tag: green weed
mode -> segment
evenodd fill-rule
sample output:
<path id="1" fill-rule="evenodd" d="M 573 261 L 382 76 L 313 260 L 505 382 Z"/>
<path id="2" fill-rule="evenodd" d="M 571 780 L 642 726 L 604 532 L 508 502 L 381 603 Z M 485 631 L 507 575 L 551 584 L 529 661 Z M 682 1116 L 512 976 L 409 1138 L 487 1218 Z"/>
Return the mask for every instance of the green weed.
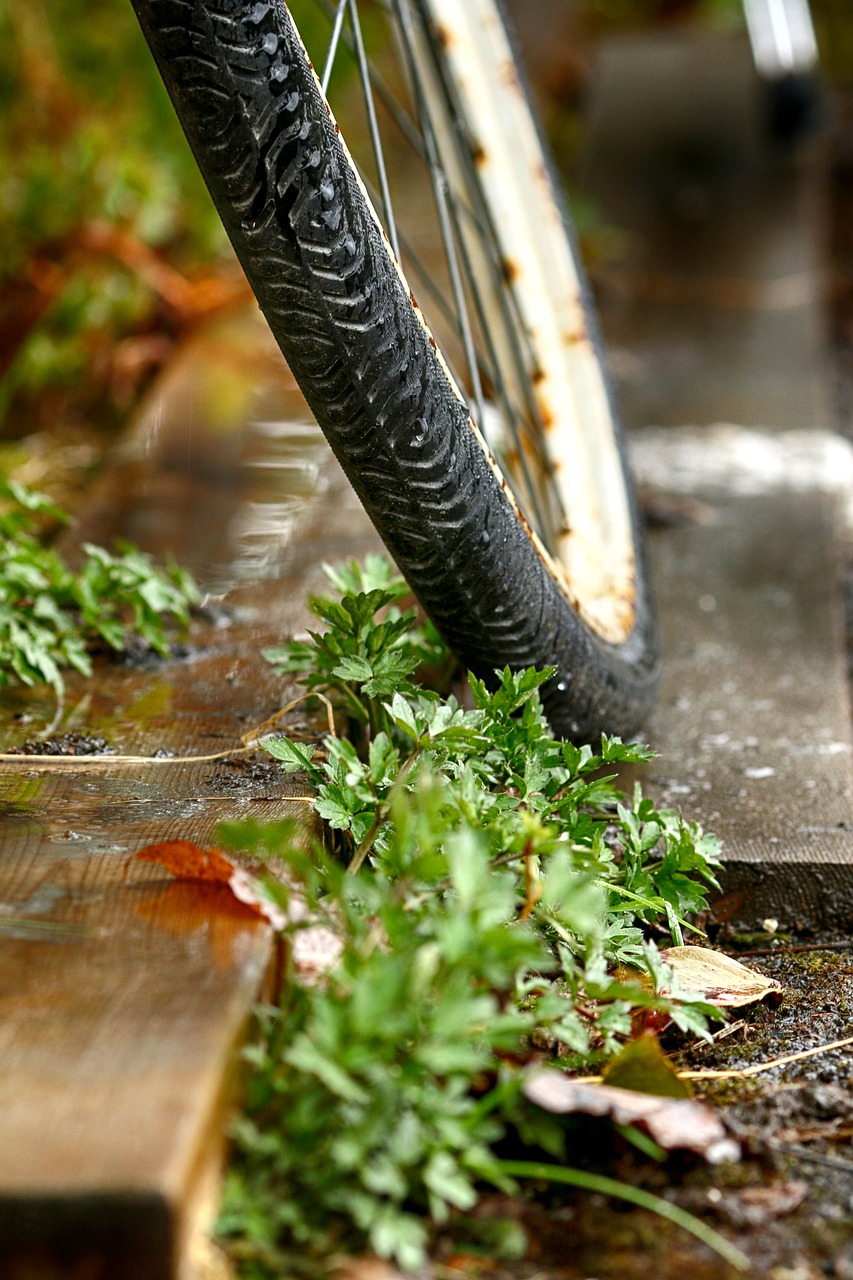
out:
<path id="1" fill-rule="evenodd" d="M 147 556 L 127 543 L 119 544 L 117 555 L 87 543 L 82 568 L 74 572 L 56 550 L 44 545 L 41 535 L 43 520 L 68 522 L 69 516 L 45 497 L 15 482 L 0 480 L 0 687 L 15 678 L 28 685 L 47 682 L 60 696 L 64 690 L 63 668 L 72 667 L 88 675 L 91 671 L 90 646 L 98 642 L 120 652 L 132 633 L 163 655 L 170 652 L 162 622 L 166 616 L 186 625 L 190 608 L 198 599 L 198 591 L 189 573 L 174 564 L 158 570 Z"/>
<path id="2" fill-rule="evenodd" d="M 579 748 L 552 737 L 538 693 L 550 671 L 497 672 L 492 688 L 471 676 L 471 707 L 417 683 L 420 665 L 443 668 L 448 658 L 436 634 L 401 605 L 408 590 L 384 559 L 373 557 L 329 574 L 342 596 L 310 602 L 324 628 L 267 655 L 276 667 L 333 704 L 339 720 L 354 726 L 355 740 L 328 734 L 315 746 L 281 736 L 263 744 L 288 772 L 303 772 L 316 789 L 316 809 L 326 823 L 327 843 L 300 850 L 287 827 L 239 823 L 219 829 L 224 845 L 284 861 L 288 884 L 275 887 L 284 905 L 301 900 L 288 933 L 290 968 L 279 1005 L 261 1011 L 261 1036 L 247 1052 L 252 1068 L 245 1110 L 234 1130 L 234 1154 L 220 1229 L 250 1275 L 281 1274 L 297 1254 L 308 1259 L 346 1247 L 366 1247 L 411 1269 L 421 1263 L 433 1226 L 473 1208 L 484 1185 L 512 1191 L 525 1165 L 502 1161 L 502 1144 L 512 1142 L 563 1169 L 573 1155 L 564 1121 L 533 1109 L 521 1096 L 522 1067 L 545 1048 L 585 1072 L 619 1051 L 638 1012 L 666 1011 L 681 1028 L 703 1035 L 716 1010 L 694 1000 L 661 997 L 667 974 L 651 935 L 681 940 L 687 914 L 703 907 L 718 862 L 716 840 L 672 812 L 658 811 L 637 787 L 629 799 L 617 787 L 613 767 L 648 760 L 646 748 L 604 736 L 598 748 Z M 298 964 L 300 931 L 319 928 L 336 941 L 323 972 L 308 979 Z M 645 977 L 631 982 L 613 971 L 628 963 Z"/>

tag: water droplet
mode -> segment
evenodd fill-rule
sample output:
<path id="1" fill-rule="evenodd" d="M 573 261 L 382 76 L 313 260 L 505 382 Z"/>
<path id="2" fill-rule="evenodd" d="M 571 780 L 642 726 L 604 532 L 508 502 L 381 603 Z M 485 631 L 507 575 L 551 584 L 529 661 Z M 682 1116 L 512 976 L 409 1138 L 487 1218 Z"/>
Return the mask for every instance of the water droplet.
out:
<path id="1" fill-rule="evenodd" d="M 262 45 L 262 50 L 269 55 L 274 55 L 278 49 L 279 39 L 277 33 L 269 32 L 264 38 Z"/>

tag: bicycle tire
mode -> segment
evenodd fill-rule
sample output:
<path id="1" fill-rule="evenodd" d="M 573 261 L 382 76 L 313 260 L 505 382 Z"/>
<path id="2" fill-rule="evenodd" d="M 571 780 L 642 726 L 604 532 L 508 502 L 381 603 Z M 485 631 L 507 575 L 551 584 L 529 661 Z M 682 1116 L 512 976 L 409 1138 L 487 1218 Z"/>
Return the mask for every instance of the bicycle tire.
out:
<path id="1" fill-rule="evenodd" d="M 636 508 L 629 498 L 632 535 L 637 551 L 632 626 L 618 644 L 605 639 L 585 622 L 512 497 L 451 378 L 395 259 L 351 160 L 289 12 L 280 0 L 133 0 L 135 10 L 225 228 L 281 350 L 347 476 L 408 583 L 460 661 L 490 681 L 498 667 L 556 666 L 557 673 L 543 688 L 543 703 L 554 732 L 582 740 L 604 732 L 630 734 L 642 723 L 655 697 L 660 669 L 655 622 Z"/>

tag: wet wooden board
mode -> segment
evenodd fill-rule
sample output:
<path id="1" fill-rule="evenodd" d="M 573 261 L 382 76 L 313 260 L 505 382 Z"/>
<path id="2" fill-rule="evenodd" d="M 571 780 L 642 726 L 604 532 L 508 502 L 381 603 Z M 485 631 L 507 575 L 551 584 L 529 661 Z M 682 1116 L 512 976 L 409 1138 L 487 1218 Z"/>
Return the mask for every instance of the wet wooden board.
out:
<path id="1" fill-rule="evenodd" d="M 153 866 L 127 865 L 128 856 L 147 842 L 182 837 L 206 843 L 224 817 L 304 815 L 279 771 L 261 761 L 172 764 L 37 767 L 23 760 L 0 771 L 0 1081 L 0 1269 L 5 1278 L 39 1274 L 161 1278 L 192 1277 L 193 1240 L 211 1212 L 235 1052 L 270 961 L 270 935 L 221 893 L 175 883 Z M 654 543 L 667 643 L 667 679 L 651 735 L 662 756 L 649 778 L 660 794 L 723 834 L 734 909 L 754 919 L 840 921 L 851 909 L 850 740 L 839 621 L 837 506 L 819 493 L 711 500 L 714 520 L 666 530 Z M 79 537 L 105 542 L 118 533 L 189 563 L 206 589 L 209 618 L 195 625 L 186 651 L 168 664 L 100 664 L 95 682 L 70 682 L 66 728 L 99 732 L 122 754 L 206 754 L 225 750 L 282 704 L 288 691 L 270 676 L 260 651 L 306 621 L 305 592 L 323 587 L 319 563 L 362 553 L 377 544 L 365 517 L 269 351 L 262 329 L 244 325 L 207 335 L 183 359 L 148 408 L 96 491 Z M 4 697 L 3 747 L 31 738 L 51 713 L 49 700 L 10 690 Z"/>
<path id="2" fill-rule="evenodd" d="M 664 635 L 665 663 L 661 698 L 648 732 L 661 757 L 648 770 L 647 782 L 659 799 L 716 832 L 723 840 L 725 897 L 716 906 L 717 915 L 758 927 L 764 918 L 777 918 L 781 925 L 848 928 L 853 918 L 853 754 L 843 624 L 841 569 L 848 550 L 849 494 L 812 488 L 748 494 L 750 476 L 732 474 L 711 490 L 707 483 L 714 466 L 715 438 L 706 431 L 695 432 L 696 485 L 682 510 L 700 517 L 654 535 L 652 546 Z M 686 433 L 660 433 L 655 446 L 677 480 Z M 843 446 L 816 434 L 811 458 L 821 461 L 829 444 L 831 457 L 844 467 Z M 809 465 L 807 437 L 801 437 L 798 467 L 801 481 Z M 766 437 L 769 453 L 785 452 L 785 437 Z M 635 456 L 646 471 L 649 460 L 641 441 Z"/>
<path id="3" fill-rule="evenodd" d="M 0 1270 L 4 1278 L 86 1275 L 87 1280 L 193 1280 L 196 1238 L 214 1210 L 226 1105 L 234 1080 L 238 1046 L 271 963 L 271 934 L 223 890 L 176 882 L 155 865 L 126 863 L 146 843 L 180 837 L 210 844 L 219 820 L 305 816 L 305 804 L 289 799 L 294 784 L 258 757 L 187 764 L 29 766 L 25 757 L 0 767 Z M 207 594 L 208 617 L 197 622 L 175 661 L 100 662 L 94 681 L 70 680 L 63 728 L 100 734 L 121 754 L 205 755 L 224 751 L 281 706 L 289 690 L 269 673 L 260 651 L 307 622 L 306 593 L 323 587 L 320 564 L 372 549 L 376 538 L 258 323 L 245 321 L 210 332 L 185 352 L 147 407 L 94 493 L 77 538 L 105 542 L 128 536 L 159 555 L 170 552 L 193 569 Z M 3 699 L 2 745 L 5 752 L 35 735 L 52 713 L 51 699 L 9 689 Z"/>

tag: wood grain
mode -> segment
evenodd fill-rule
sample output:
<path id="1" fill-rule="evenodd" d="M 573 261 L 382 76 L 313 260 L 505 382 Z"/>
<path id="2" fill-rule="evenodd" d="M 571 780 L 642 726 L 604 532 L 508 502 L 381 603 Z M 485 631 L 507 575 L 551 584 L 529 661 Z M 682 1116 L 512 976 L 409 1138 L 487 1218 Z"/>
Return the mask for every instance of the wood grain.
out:
<path id="1" fill-rule="evenodd" d="M 221 819 L 295 817 L 305 822 L 306 806 L 287 797 L 305 789 L 266 758 L 255 756 L 208 762 L 87 765 L 19 763 L 0 765 L 0 1275 L 167 1280 L 191 1274 L 191 1238 L 214 1204 L 209 1189 L 221 1159 L 225 1119 L 248 1017 L 271 965 L 271 931 L 222 888 L 174 881 L 158 866 L 127 862 L 144 844 L 181 837 L 209 845 Z M 118 535 L 189 564 L 208 593 L 208 610 L 174 660 L 124 664 L 99 658 L 94 680 L 70 680 L 65 728 L 102 735 L 120 755 L 203 755 L 239 746 L 241 735 L 279 709 L 292 691 L 270 674 L 261 651 L 307 623 L 306 592 L 322 587 L 319 563 L 375 548 L 376 537 L 254 318 L 207 333 L 185 351 L 151 399 L 94 491 L 76 537 L 108 543 Z M 49 697 L 14 690 L 4 698 L 2 749 L 8 751 L 34 735 L 52 713 Z"/>

